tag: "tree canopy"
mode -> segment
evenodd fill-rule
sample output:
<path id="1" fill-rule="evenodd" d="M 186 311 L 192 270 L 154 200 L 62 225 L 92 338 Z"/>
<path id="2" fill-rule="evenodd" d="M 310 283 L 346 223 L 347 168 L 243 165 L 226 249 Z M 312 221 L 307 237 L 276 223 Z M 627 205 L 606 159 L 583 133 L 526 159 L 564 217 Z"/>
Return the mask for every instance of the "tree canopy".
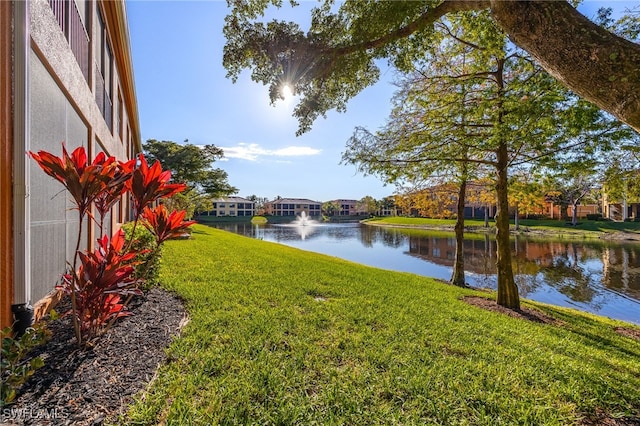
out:
<path id="1" fill-rule="evenodd" d="M 223 169 L 213 168 L 212 163 L 224 156 L 223 150 L 213 145 L 206 145 L 202 147 L 187 143 L 181 144 L 171 141 L 159 141 L 151 138 L 143 144 L 143 150 L 149 161 L 159 160 L 165 169 L 171 170 L 173 181 L 187 184 L 190 189 L 194 189 L 211 197 L 218 197 L 236 193 L 237 189 L 228 183 L 228 175 Z"/>
<path id="2" fill-rule="evenodd" d="M 444 174 L 459 187 L 456 229 L 457 245 L 453 282 L 464 285 L 463 278 L 455 273 L 463 269 L 462 248 L 466 186 L 469 179 L 490 176 L 496 189 L 497 213 L 496 221 L 498 253 L 498 303 L 513 308 L 519 308 L 518 294 L 511 268 L 509 225 L 508 177 L 514 167 L 542 161 L 557 163 L 560 156 L 566 157 L 577 147 L 582 156 L 590 154 L 627 134 L 623 131 L 615 133 L 619 126 L 596 107 L 577 98 L 548 75 L 523 50 L 510 46 L 505 35 L 492 21 L 487 12 L 470 11 L 448 16 L 447 21 L 438 23 L 432 37 L 433 45 L 425 49 L 415 71 L 402 79 L 389 122 L 383 129 L 373 134 L 358 128 L 348 143 L 343 160 L 357 165 L 359 170 L 380 175 L 388 181 L 427 179 L 435 173 Z"/>
<path id="3" fill-rule="evenodd" d="M 579 96 L 595 104 L 640 131 L 640 46 L 592 22 L 565 1 L 448 0 L 375 2 L 365 1 L 346 1 L 336 8 L 333 1 L 327 0 L 312 11 L 311 28 L 305 33 L 297 23 L 274 20 L 266 24 L 256 21 L 270 5 L 281 6 L 282 0 L 228 0 L 231 10 L 226 19 L 224 31 L 227 41 L 224 50 L 223 63 L 232 79 L 236 79 L 243 69 L 250 67 L 252 80 L 268 85 L 272 103 L 282 97 L 281 90 L 284 85 L 290 86 L 301 98 L 294 110 L 294 115 L 299 121 L 299 134 L 309 130 L 315 119 L 332 109 L 345 111 L 348 100 L 379 79 L 380 73 L 376 60 L 387 59 L 402 71 L 410 70 L 415 62 L 421 59 L 425 48 L 433 42 L 435 21 L 452 13 L 473 10 L 487 10 L 496 24 L 508 35 L 511 41 L 528 52 L 544 69 Z"/>

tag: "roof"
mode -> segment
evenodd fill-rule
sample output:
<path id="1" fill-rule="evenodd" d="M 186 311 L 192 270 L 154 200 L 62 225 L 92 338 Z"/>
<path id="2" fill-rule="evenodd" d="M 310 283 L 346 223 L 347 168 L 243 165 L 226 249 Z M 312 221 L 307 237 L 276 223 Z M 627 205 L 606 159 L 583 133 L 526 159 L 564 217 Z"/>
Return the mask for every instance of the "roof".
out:
<path id="1" fill-rule="evenodd" d="M 213 201 L 216 202 L 239 202 L 250 203 L 254 203 L 254 202 L 245 198 L 241 197 L 233 196 L 229 196 L 231 197 L 226 197 L 214 199 Z"/>
<path id="2" fill-rule="evenodd" d="M 297 198 L 280 198 L 269 202 L 269 203 L 274 204 L 280 204 L 284 203 L 291 204 L 322 204 L 322 202 L 310 200 L 309 199 Z"/>

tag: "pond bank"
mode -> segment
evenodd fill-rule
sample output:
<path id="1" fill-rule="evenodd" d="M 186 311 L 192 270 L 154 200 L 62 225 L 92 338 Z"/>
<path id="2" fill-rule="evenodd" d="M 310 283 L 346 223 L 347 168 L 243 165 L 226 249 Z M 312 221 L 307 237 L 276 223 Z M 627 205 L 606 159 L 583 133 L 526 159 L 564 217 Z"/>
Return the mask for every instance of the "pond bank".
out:
<path id="1" fill-rule="evenodd" d="M 621 242 L 640 242 L 640 233 L 631 231 L 609 230 L 604 231 L 588 230 L 570 227 L 557 227 L 524 225 L 520 225 L 520 229 L 516 230 L 513 224 L 510 227 L 510 234 L 515 235 L 537 237 L 567 238 L 578 239 L 596 239 Z M 416 223 L 391 223 L 385 220 L 366 220 L 359 222 L 365 225 L 378 226 L 393 228 L 400 228 L 450 232 L 454 232 L 454 224 L 433 223 L 433 224 L 423 223 L 423 220 L 416 218 Z M 488 227 L 475 225 L 465 226 L 465 232 L 474 233 L 484 233 L 495 234 L 495 226 Z"/>

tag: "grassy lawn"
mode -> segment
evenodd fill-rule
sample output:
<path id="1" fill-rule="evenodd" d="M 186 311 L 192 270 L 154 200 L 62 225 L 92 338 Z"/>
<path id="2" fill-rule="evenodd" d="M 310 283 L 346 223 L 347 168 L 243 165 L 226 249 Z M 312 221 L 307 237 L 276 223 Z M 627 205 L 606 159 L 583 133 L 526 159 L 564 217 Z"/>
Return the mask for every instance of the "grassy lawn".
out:
<path id="1" fill-rule="evenodd" d="M 525 230 L 539 230 L 563 235 L 578 234 L 586 236 L 592 236 L 599 235 L 604 232 L 619 232 L 640 233 L 640 222 L 624 222 L 580 220 L 576 227 L 568 225 L 566 221 L 554 220 L 536 220 L 520 219 L 519 226 Z M 453 227 L 455 223 L 455 219 L 438 219 L 403 217 L 385 217 L 368 220 L 371 223 L 376 223 L 392 225 L 431 227 Z M 484 228 L 484 219 L 465 219 L 465 226 L 472 228 Z M 492 219 L 489 223 L 490 228 L 494 226 L 494 222 Z M 514 223 L 512 219 L 512 230 L 514 227 Z"/>
<path id="2" fill-rule="evenodd" d="M 128 424 L 208 425 L 213 424 L 292 424 L 347 425 L 372 424 L 567 425 L 600 411 L 612 416 L 640 415 L 640 342 L 614 333 L 615 322 L 570 310 L 534 303 L 527 303 L 564 322 L 562 326 L 545 325 L 516 319 L 466 304 L 461 297 L 485 294 L 458 288 L 412 274 L 386 271 L 196 225 L 193 239 L 166 243 L 161 272 L 162 285 L 184 297 L 191 320 L 168 350 L 170 362 L 162 367 L 146 394 L 140 397 L 126 416 Z"/>

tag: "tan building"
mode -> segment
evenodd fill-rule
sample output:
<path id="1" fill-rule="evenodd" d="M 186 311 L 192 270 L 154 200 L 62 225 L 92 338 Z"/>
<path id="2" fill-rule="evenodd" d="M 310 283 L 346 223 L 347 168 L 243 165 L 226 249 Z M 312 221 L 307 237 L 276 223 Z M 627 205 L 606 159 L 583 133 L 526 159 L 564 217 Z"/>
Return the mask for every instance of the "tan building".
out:
<path id="1" fill-rule="evenodd" d="M 252 217 L 255 213 L 255 203 L 247 199 L 240 197 L 227 197 L 214 200 L 211 215 L 219 217 L 225 216 L 240 217 Z"/>
<path id="2" fill-rule="evenodd" d="M 79 224 L 75 211 L 70 210 L 71 204 L 61 185 L 43 173 L 35 162 L 26 156 L 24 152 L 44 150 L 60 155 L 63 140 L 69 152 L 79 146 L 85 146 L 91 159 L 101 150 L 122 160 L 129 159 L 141 150 L 140 134 L 127 22 L 124 1 L 82 0 L 0 1 L 0 112 L 1 116 L 0 183 L 1 212 L 0 245 L 1 260 L 0 277 L 0 322 L 3 328 L 13 322 L 13 313 L 33 304 L 37 315 L 45 305 L 66 267 L 66 261 L 72 258 Z M 129 208 L 124 198 L 112 211 L 107 225 L 110 229 L 127 220 Z M 90 229 L 83 237 L 84 247 L 90 246 L 95 230 Z"/>
<path id="3" fill-rule="evenodd" d="M 265 204 L 265 210 L 267 215 L 282 216 L 293 216 L 291 217 L 299 216 L 304 211 L 306 216 L 319 218 L 322 214 L 321 212 L 322 202 L 313 201 L 308 199 L 294 198 L 279 198 Z"/>
<path id="4" fill-rule="evenodd" d="M 345 216 L 361 214 L 363 212 L 358 212 L 357 204 L 358 202 L 357 200 L 345 199 L 339 199 L 330 201 L 340 208 L 336 215 Z"/>
<path id="5" fill-rule="evenodd" d="M 631 219 L 634 220 L 640 218 L 640 203 L 635 202 L 631 202 L 625 199 L 616 199 L 612 198 L 604 187 L 602 199 L 602 211 L 603 217 L 616 221 L 623 221 Z M 638 201 L 636 199 L 632 201 Z"/>

